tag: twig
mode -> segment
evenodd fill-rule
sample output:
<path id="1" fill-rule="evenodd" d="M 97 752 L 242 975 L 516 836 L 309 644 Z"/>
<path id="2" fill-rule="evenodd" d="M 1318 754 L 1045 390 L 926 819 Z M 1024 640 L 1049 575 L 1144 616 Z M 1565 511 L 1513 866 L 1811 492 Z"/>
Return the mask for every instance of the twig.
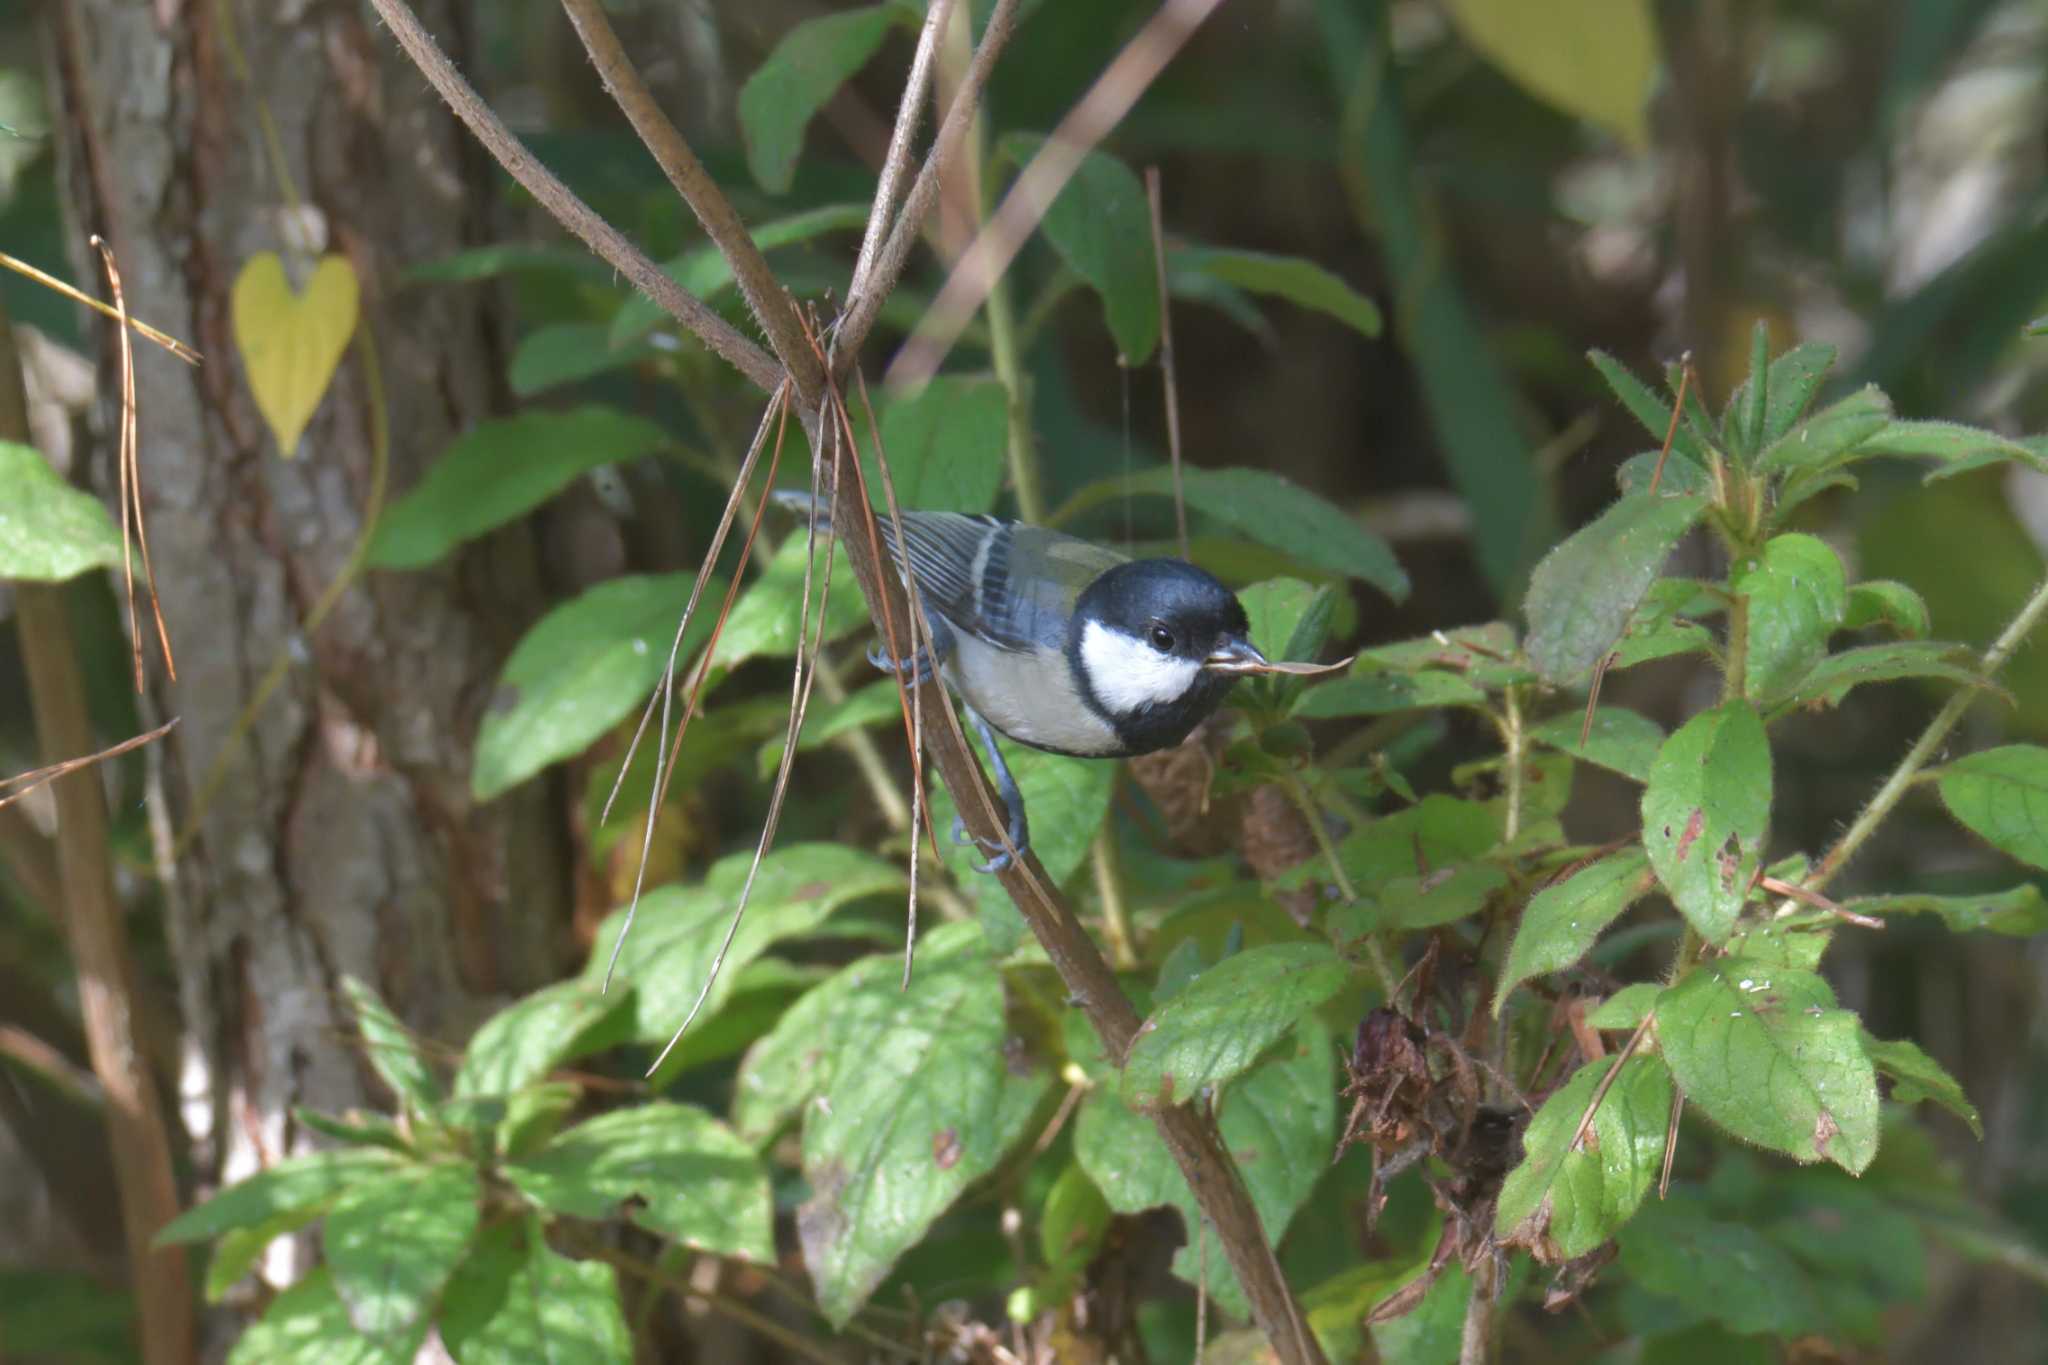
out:
<path id="1" fill-rule="evenodd" d="M 13 270 L 63 295 L 112 319 L 120 319 L 126 314 L 112 305 L 84 293 L 66 282 L 4 252 L 0 252 L 0 265 Z M 201 364 L 201 354 L 185 343 L 134 317 L 126 316 L 126 325 L 152 342 L 188 364 Z"/>
<path id="2" fill-rule="evenodd" d="M 930 0 L 906 82 L 848 290 L 849 299 L 865 292 L 895 213 L 903 179 L 908 170 L 924 101 L 930 85 L 938 48 L 952 16 L 955 0 Z"/>
<path id="3" fill-rule="evenodd" d="M 1171 311 L 1165 261 L 1161 176 L 1157 166 L 1148 166 L 1145 175 L 1155 262 L 1155 274 L 1159 300 L 1160 326 L 1158 352 L 1162 375 L 1167 434 L 1180 555 L 1185 560 L 1191 557 L 1183 482 L 1182 442 L 1175 359 L 1171 331 Z"/>
<path id="4" fill-rule="evenodd" d="M 371 0 L 372 4 L 423 76 L 487 150 L 553 217 L 678 322 L 765 392 L 774 390 L 784 377 L 781 365 L 660 270 L 656 264 L 572 192 L 528 150 L 458 72 L 403 0 Z"/>
<path id="5" fill-rule="evenodd" d="M 1867 928 L 1883 930 L 1887 927 L 1882 919 L 1853 911 L 1812 889 L 1769 876 L 1761 876 L 1757 884 L 1766 891 L 1805 903 L 1843 920 Z"/>
<path id="6" fill-rule="evenodd" d="M 980 308 L 994 280 L 1002 274 L 1087 154 L 1122 118 L 1220 0 L 1166 0 L 1063 119 L 1008 192 L 1000 208 L 961 257 L 917 331 L 889 367 L 887 378 L 892 387 L 917 389 L 930 379 L 973 313 Z"/>
<path id="7" fill-rule="evenodd" d="M 1568 1152 L 1579 1148 L 1592 1124 L 1598 1109 L 1624 1067 L 1641 1045 L 1654 1023 L 1655 1014 L 1653 1009 L 1643 1019 L 1603 1076 L 1588 1104 L 1567 1147 Z"/>
<path id="8" fill-rule="evenodd" d="M 1680 421 L 1692 370 L 1689 351 L 1680 360 L 1680 381 L 1672 411 L 1672 415 L 1647 491 L 1652 497 L 1657 493 L 1663 471 L 1675 438 L 1675 434 Z"/>
<path id="9" fill-rule="evenodd" d="M 732 269 L 738 287 L 785 369 L 795 378 L 800 393 L 814 393 L 824 377 L 804 336 L 803 322 L 795 303 L 781 286 L 739 216 L 681 134 L 660 107 L 618 39 L 598 0 L 561 0 L 602 81 L 675 190 L 683 198 Z"/>
<path id="10" fill-rule="evenodd" d="M 22 784 L 19 790 L 0 795 L 0 808 L 4 808 L 45 783 L 65 776 L 77 770 L 123 754 L 147 744 L 167 734 L 179 721 L 174 716 L 170 721 L 150 731 L 87 755 L 58 762 L 11 777 L 0 778 L 0 789 Z"/>
<path id="11" fill-rule="evenodd" d="M 835 367 L 848 363 L 857 353 L 906 267 L 909 253 L 937 199 L 946 170 L 966 137 L 994 63 L 1012 34 L 1021 0 L 997 0 L 981 39 L 961 79 L 946 116 L 896 220 L 876 255 L 867 281 L 849 294 L 848 306 L 833 336 Z M 869 254 L 864 241 L 862 255 Z"/>
<path id="12" fill-rule="evenodd" d="M 135 691 L 139 694 L 144 690 L 144 648 L 136 604 L 134 568 L 129 546 L 131 526 L 140 551 L 154 624 L 170 679 L 176 681 L 176 666 L 155 585 L 153 564 L 149 551 L 141 497 L 139 459 L 139 426 L 132 341 L 120 271 L 110 246 L 97 234 L 92 235 L 89 243 L 99 251 L 114 300 L 122 378 L 121 397 L 122 411 L 118 449 L 119 495 L 123 544 L 124 574 L 128 604 Z"/>
<path id="13" fill-rule="evenodd" d="M 1139 964 L 1132 940 L 1124 900 L 1124 883 L 1121 855 L 1115 837 L 1113 821 L 1105 821 L 1093 841 L 1091 862 L 1099 901 L 1101 905 L 1103 934 L 1108 943 L 1111 963 L 1120 970 L 1132 970 Z"/>
<path id="14" fill-rule="evenodd" d="M 1470 1276 L 1470 1292 L 1461 1333 L 1459 1365 L 1487 1365 L 1490 1360 L 1494 1314 L 1493 1307 L 1498 1288 L 1495 1264 L 1489 1261 L 1481 1264 Z"/>

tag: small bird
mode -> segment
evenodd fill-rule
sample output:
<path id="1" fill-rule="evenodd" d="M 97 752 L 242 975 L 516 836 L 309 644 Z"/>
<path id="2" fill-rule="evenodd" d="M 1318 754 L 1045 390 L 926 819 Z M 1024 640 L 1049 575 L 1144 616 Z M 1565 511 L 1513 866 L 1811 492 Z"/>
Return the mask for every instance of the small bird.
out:
<path id="1" fill-rule="evenodd" d="M 983 515 L 922 511 L 904 513 L 902 545 L 888 515 L 876 518 L 896 567 L 914 574 L 939 674 L 963 704 L 983 743 L 1008 810 L 1010 845 L 1022 852 L 1029 840 L 1022 797 L 990 730 L 1033 748 L 1078 757 L 1120 758 L 1173 747 L 1217 709 L 1238 675 L 1267 668 L 1266 658 L 1249 642 L 1247 614 L 1235 595 L 1209 573 L 1178 559 L 1135 559 L 1060 532 Z M 776 502 L 827 527 L 830 513 L 804 491 L 777 492 Z M 929 676 L 926 660 L 895 661 L 876 648 L 869 659 L 883 670 Z M 1009 852 L 983 845 L 991 860 L 979 870 L 998 871 L 1009 863 Z"/>

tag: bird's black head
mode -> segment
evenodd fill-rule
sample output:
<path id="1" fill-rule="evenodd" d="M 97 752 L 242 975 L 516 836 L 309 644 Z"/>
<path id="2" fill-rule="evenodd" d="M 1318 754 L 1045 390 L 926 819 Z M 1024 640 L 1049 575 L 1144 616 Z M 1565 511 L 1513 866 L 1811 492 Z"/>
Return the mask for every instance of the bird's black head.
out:
<path id="1" fill-rule="evenodd" d="M 1129 755 L 1176 745 L 1220 704 L 1236 674 L 1265 661 L 1248 642 L 1248 619 L 1238 598 L 1209 573 L 1179 560 L 1151 559 L 1120 564 L 1099 576 L 1078 598 L 1067 651 L 1083 699 L 1114 726 Z"/>

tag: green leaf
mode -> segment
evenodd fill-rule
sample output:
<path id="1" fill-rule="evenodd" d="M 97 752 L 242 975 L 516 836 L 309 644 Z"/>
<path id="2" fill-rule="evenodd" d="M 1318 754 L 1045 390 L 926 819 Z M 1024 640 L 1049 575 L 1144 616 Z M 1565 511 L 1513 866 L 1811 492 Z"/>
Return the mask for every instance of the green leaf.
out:
<path id="1" fill-rule="evenodd" d="M 1533 571 L 1525 603 L 1529 629 L 1526 645 L 1528 656 L 1547 680 L 1562 684 L 1587 670 L 1614 647 L 1674 547 L 1705 511 L 1707 500 L 1697 496 L 1659 496 L 1626 497 L 1548 553 Z"/>
<path id="2" fill-rule="evenodd" d="M 1518 682 L 1534 681 L 1534 674 L 1514 661 L 1520 647 L 1513 627 L 1504 621 L 1430 632 L 1427 636 L 1369 648 L 1360 652 L 1353 673 L 1381 669 L 1416 674 L 1439 669 L 1464 677 L 1478 687 L 1492 689 Z"/>
<path id="3" fill-rule="evenodd" d="M 1584 725 L 1582 712 L 1564 713 L 1534 727 L 1530 737 L 1543 744 L 1641 783 L 1647 783 L 1655 757 L 1665 740 L 1664 730 L 1647 717 L 1623 707 L 1598 707 L 1583 745 L 1579 742 Z"/>
<path id="4" fill-rule="evenodd" d="M 1118 159 L 1099 150 L 1085 153 L 1072 177 L 1045 212 L 1040 229 L 1055 251 L 1102 299 L 1106 323 L 1125 364 L 1137 365 L 1149 360 L 1158 341 L 1160 300 L 1147 197 L 1138 177 Z M 1003 137 L 998 145 L 998 156 L 1024 168 L 1048 141 L 1046 137 L 1017 133 Z"/>
<path id="5" fill-rule="evenodd" d="M 1957 462 L 1989 456 L 1999 459 L 2015 459 L 2033 466 L 2039 458 L 2028 446 L 1998 433 L 1953 422 L 1929 420 L 1894 420 L 1867 440 L 1855 452 L 1859 457 L 1882 455 L 1935 458 Z"/>
<path id="6" fill-rule="evenodd" d="M 1931 621 L 1927 604 L 1917 591 L 1905 584 L 1890 580 L 1872 580 L 1851 585 L 1843 626 L 1847 629 L 1864 629 L 1879 625 L 1887 626 L 1905 639 L 1922 639 L 1930 633 Z"/>
<path id="7" fill-rule="evenodd" d="M 1617 489 L 1622 496 L 1649 495 L 1653 481 L 1657 493 L 1664 496 L 1695 495 L 1712 498 L 1715 483 L 1708 471 L 1689 457 L 1674 450 L 1667 455 L 1661 449 L 1639 453 L 1623 462 L 1616 470 Z"/>
<path id="8" fill-rule="evenodd" d="M 803 1172 L 813 1194 L 797 1213 L 797 1231 L 822 1313 L 836 1326 L 843 1326 L 893 1266 L 967 1186 L 994 1168 L 1026 1128 L 1052 1077 L 1007 1046 L 1003 985 L 974 925 L 952 923 L 924 937 L 908 990 L 900 986 L 900 958 L 880 958 L 839 1001 L 838 1034 L 825 1043 L 841 1055 L 828 1067 L 822 1102 L 804 1111 Z"/>
<path id="9" fill-rule="evenodd" d="M 1889 397 L 1872 384 L 1826 407 L 1774 442 L 1758 459 L 1758 468 L 1767 471 L 1819 472 L 1872 453 L 1867 442 L 1893 422 Z"/>
<path id="10" fill-rule="evenodd" d="M 635 922 L 618 954 L 617 979 L 634 984 L 637 1037 L 664 1042 L 684 1019 L 705 985 L 753 859 L 749 851 L 719 859 L 697 886 L 667 885 L 643 895 Z M 711 982 L 703 1013 L 713 1014 L 731 993 L 738 970 L 779 941 L 813 932 L 837 909 L 862 897 L 900 892 L 905 884 L 903 872 L 875 857 L 841 845 L 814 843 L 784 847 L 765 856 L 720 975 Z M 621 908 L 600 925 L 583 979 L 588 987 L 601 983 L 626 914 Z"/>
<path id="11" fill-rule="evenodd" d="M 1048 1192 L 1039 1222 L 1039 1252 L 1049 1266 L 1081 1256 L 1091 1258 L 1108 1228 L 1112 1211 L 1104 1198 L 1077 1162 L 1069 1162 Z"/>
<path id="12" fill-rule="evenodd" d="M 24 444 L 0 439 L 0 544 L 0 581 L 62 581 L 95 568 L 121 565 L 123 544 L 104 505 L 89 493 L 74 488 L 56 474 L 36 449 Z"/>
<path id="13" fill-rule="evenodd" d="M 1425 876 L 1393 878 L 1379 884 L 1374 894 L 1382 907 L 1380 926 L 1389 929 L 1411 931 L 1452 923 L 1478 912 L 1508 881 L 1503 870 L 1486 863 L 1470 863 L 1459 866 L 1440 867 Z"/>
<path id="14" fill-rule="evenodd" d="M 1349 676 L 1308 688 L 1294 708 L 1295 717 L 1314 718 L 1388 714 L 1411 710 L 1484 705 L 1488 694 L 1458 674 L 1438 670 L 1404 673 L 1371 667 L 1362 659 Z"/>
<path id="15" fill-rule="evenodd" d="M 713 669 L 728 671 L 755 657 L 794 657 L 798 647 L 809 536 L 793 533 L 778 547 L 767 569 L 739 596 L 710 656 Z M 824 603 L 826 618 L 824 638 L 828 644 L 870 620 L 844 548 L 835 541 L 832 548 L 830 596 Z M 826 560 L 819 552 L 811 570 L 811 630 L 817 631 L 820 594 L 825 593 Z"/>
<path id="16" fill-rule="evenodd" d="M 432 564 L 461 544 L 509 522 L 539 506 L 584 473 L 604 464 L 634 460 L 671 444 L 665 431 L 651 423 L 606 407 L 588 406 L 566 411 L 535 410 L 510 418 L 480 424 L 446 449 L 412 490 L 385 510 L 372 537 L 368 557 L 370 566 L 391 569 L 416 569 Z"/>
<path id="17" fill-rule="evenodd" d="M 1792 430 L 1803 416 L 1836 359 L 1836 347 L 1825 343 L 1807 342 L 1791 347 L 1769 365 L 1767 384 L 1768 394 L 1757 448 L 1764 449 Z"/>
<path id="18" fill-rule="evenodd" d="M 609 343 L 609 326 L 603 323 L 553 323 L 533 329 L 521 338 L 509 368 L 508 381 L 514 394 L 526 398 L 553 388 L 634 366 L 661 352 L 649 344 L 616 349 Z"/>
<path id="19" fill-rule="evenodd" d="M 798 741 L 799 753 L 821 748 L 840 735 L 891 719 L 900 721 L 902 702 L 898 684 L 885 676 L 836 703 L 814 699 Z M 776 770 L 784 748 L 784 734 L 779 729 L 760 746 L 757 763 L 757 774 L 765 779 Z"/>
<path id="20" fill-rule="evenodd" d="M 1433 793 L 1416 805 L 1373 820 L 1341 841 L 1336 852 L 1353 886 L 1377 888 L 1477 859 L 1500 842 L 1500 819 L 1493 809 L 1484 803 L 1468 801 Z M 1319 881 L 1326 881 L 1329 873 L 1323 859 L 1314 859 L 1303 865 Z"/>
<path id="21" fill-rule="evenodd" d="M 576 1261 L 551 1251 L 538 1226 L 507 1222 L 486 1232 L 478 1249 L 450 1280 L 438 1322 L 450 1354 L 464 1365 L 615 1365 L 634 1356 L 614 1269 L 601 1261 Z"/>
<path id="22" fill-rule="evenodd" d="M 1623 404 L 1661 447 L 1671 428 L 1673 405 L 1659 397 L 1615 358 L 1597 349 L 1588 352 L 1588 359 Z M 1703 471 L 1710 463 L 1707 448 L 1685 424 L 1681 423 L 1670 439 L 1673 452 L 1684 456 Z"/>
<path id="23" fill-rule="evenodd" d="M 1696 716 L 1666 741 L 1653 765 L 1642 803 L 1644 843 L 1659 879 L 1680 911 L 1709 942 L 1719 944 L 1728 936 L 1748 894 L 1768 830 L 1772 787 L 1770 747 L 1762 723 L 1747 701 L 1736 699 Z"/>
<path id="24" fill-rule="evenodd" d="M 1723 437 L 1743 463 L 1752 463 L 1761 450 L 1769 385 L 1769 327 L 1760 319 L 1753 326 L 1749 373 L 1731 397 L 1723 413 Z"/>
<path id="25" fill-rule="evenodd" d="M 862 229 L 869 211 L 864 203 L 824 205 L 762 224 L 749 232 L 757 248 L 766 252 L 799 244 L 828 233 Z M 731 265 L 717 245 L 708 243 L 665 262 L 661 270 L 698 299 L 709 300 L 734 283 Z M 608 346 L 622 352 L 671 320 L 662 307 L 637 291 L 625 298 L 614 314 L 608 330 Z"/>
<path id="26" fill-rule="evenodd" d="M 1911 1040 L 1884 1041 L 1865 1030 L 1862 1035 L 1863 1048 L 1876 1068 L 1895 1081 L 1890 1097 L 1897 1103 L 1909 1105 L 1928 1100 L 1949 1111 L 1964 1122 L 1981 1141 L 1984 1134 L 1981 1118 L 1959 1083 L 1936 1061 Z"/>
<path id="27" fill-rule="evenodd" d="M 940 376 L 915 393 L 890 399 L 880 412 L 879 425 L 899 506 L 905 511 L 922 509 L 977 513 L 992 511 L 1003 481 L 1008 430 L 1008 393 L 1001 383 L 990 376 Z M 861 441 L 870 499 L 879 513 L 886 513 L 885 489 L 865 429 Z"/>
<path id="28" fill-rule="evenodd" d="M 575 1053 L 575 1043 L 627 1003 L 625 993 L 605 996 L 585 981 L 571 979 L 523 997 L 490 1017 L 472 1036 L 452 1089 L 456 1097 L 509 1094 L 542 1078 Z"/>
<path id="29" fill-rule="evenodd" d="M 1497 1018 L 1513 987 L 1536 975 L 1562 970 L 1575 964 L 1607 927 L 1655 884 L 1643 850 L 1631 848 L 1610 855 L 1539 891 L 1524 910 L 1501 973 L 1494 1009 Z"/>
<path id="30" fill-rule="evenodd" d="M 1615 1062 L 1607 1057 L 1586 1063 L 1537 1111 L 1522 1139 L 1523 1159 L 1507 1176 L 1499 1194 L 1495 1226 L 1497 1236 L 1537 1250 L 1546 1263 L 1578 1258 L 1605 1243 L 1634 1213 L 1661 1169 L 1673 1092 L 1670 1075 L 1661 1059 L 1639 1055 L 1628 1059 L 1597 1110 L 1583 1146 L 1571 1146 L 1588 1104 Z"/>
<path id="31" fill-rule="evenodd" d="M 1663 988 L 1660 984 L 1647 982 L 1629 985 L 1607 998 L 1586 1015 L 1587 1022 L 1596 1029 L 1617 1031 L 1624 1030 L 1633 1031 L 1653 1008 Z"/>
<path id="32" fill-rule="evenodd" d="M 1821 1313 L 1810 1280 L 1786 1252 L 1757 1229 L 1744 1223 L 1723 1222 L 1707 1217 L 1699 1201 L 1674 1198 L 1646 1204 L 1620 1233 L 1621 1267 L 1642 1289 L 1676 1302 L 1697 1317 L 1719 1322 L 1741 1334 L 1769 1333 L 1789 1337 L 1817 1328 Z"/>
<path id="33" fill-rule="evenodd" d="M 1139 1108 L 1183 1102 L 1249 1069 L 1263 1050 L 1293 1028 L 1297 1020 L 1341 991 L 1350 974 L 1347 964 L 1327 944 L 1277 943 L 1246 949 L 1207 969 L 1148 1017 L 1130 1049 L 1122 1071 L 1121 1096 Z"/>
<path id="34" fill-rule="evenodd" d="M 154 1246 L 206 1240 L 238 1228 L 257 1227 L 279 1217 L 304 1212 L 310 1219 L 346 1190 L 370 1178 L 393 1170 L 398 1159 L 383 1148 L 363 1147 L 309 1153 L 291 1157 L 221 1189 L 216 1195 L 173 1219 L 155 1234 Z"/>
<path id="35" fill-rule="evenodd" d="M 1865 684 L 1912 678 L 1934 679 L 1971 687 L 1988 685 L 1975 669 L 1973 652 L 1959 645 L 1925 641 L 1898 641 L 1851 648 L 1821 658 L 1785 700 L 1791 704 L 1837 706 L 1852 689 Z"/>
<path id="36" fill-rule="evenodd" d="M 1240 468 L 1214 470 L 1183 468 L 1184 493 L 1187 507 L 1231 526 L 1260 543 L 1286 552 L 1303 564 L 1367 582 L 1397 601 L 1408 596 L 1409 580 L 1384 541 L 1324 499 L 1268 471 Z M 1172 470 L 1161 467 L 1088 485 L 1073 496 L 1054 519 L 1062 522 L 1089 508 L 1127 496 L 1173 496 Z"/>
<path id="37" fill-rule="evenodd" d="M 375 1071 L 408 1110 L 417 1113 L 430 1109 L 441 1100 L 441 1086 L 416 1045 L 412 1032 L 388 1009 L 369 986 L 353 976 L 343 976 L 341 984 L 355 1014 L 367 1057 Z"/>
<path id="38" fill-rule="evenodd" d="M 1117 767 L 1097 759 L 1081 759 L 1030 749 L 999 737 L 1000 748 L 1024 798 L 1031 848 L 1056 886 L 1079 870 L 1108 811 Z M 959 845 L 944 837 L 959 806 L 942 779 L 929 786 L 933 826 L 941 832 L 941 853 L 967 898 L 976 905 L 992 952 L 1004 956 L 1024 940 L 1025 924 L 1000 882 L 973 869 L 990 855 L 970 845 Z M 979 742 L 969 731 L 969 742 L 986 769 Z M 999 812 L 1003 802 L 990 791 Z M 927 781 L 936 772 L 927 765 Z"/>
<path id="39" fill-rule="evenodd" d="M 1234 1157 L 1270 1242 L 1277 1244 L 1328 1163 L 1335 1122 L 1334 1056 L 1327 1028 L 1312 1014 L 1301 1017 L 1292 1042 L 1223 1089 L 1218 1123 L 1225 1144 Z M 1129 1214 L 1167 1205 L 1178 1209 L 1190 1234 L 1173 1261 L 1176 1275 L 1193 1283 L 1199 1278 L 1202 1256 L 1193 1230 L 1199 1226 L 1200 1212 L 1183 1176 L 1150 1121 L 1106 1089 L 1096 1089 L 1083 1101 L 1075 1123 L 1074 1156 L 1114 1210 Z M 1225 1310 L 1243 1317 L 1246 1302 L 1211 1229 L 1207 1256 L 1210 1291 Z"/>
<path id="40" fill-rule="evenodd" d="M 769 1031 L 746 1051 L 733 1087 L 732 1119 L 735 1130 L 751 1143 L 763 1143 L 828 1083 L 840 1057 L 828 1044 L 839 1035 L 839 1014 L 870 982 L 892 971 L 900 982 L 902 962 L 874 957 L 864 958 L 808 990 L 782 1013 Z"/>
<path id="41" fill-rule="evenodd" d="M 336 1200 L 324 1223 L 324 1248 L 337 1290 L 358 1330 L 371 1337 L 391 1337 L 405 1333 L 425 1322 L 447 1278 L 464 1257 L 477 1227 L 482 1189 L 475 1171 L 463 1166 L 405 1164 L 359 1182 Z"/>
<path id="42" fill-rule="evenodd" d="M 650 1101 L 607 1113 L 570 1128 L 537 1152 L 504 1166 L 505 1177 L 531 1200 L 556 1213 L 597 1220 L 613 1217 L 627 1201 L 640 1200 L 628 1212 L 632 1221 L 696 1250 L 769 1264 L 774 1261 L 768 1174 L 749 1146 L 716 1118 L 694 1106 Z"/>
<path id="43" fill-rule="evenodd" d="M 627 576 L 603 582 L 549 612 L 525 634 L 506 662 L 478 734 L 470 789 L 479 802 L 493 799 L 552 764 L 578 754 L 645 703 L 662 672 L 692 585 L 691 574 Z M 721 584 L 710 580 L 684 643 L 684 658 L 709 634 Z"/>
<path id="44" fill-rule="evenodd" d="M 1197 247 L 1181 247 L 1168 250 L 1170 265 L 1178 270 L 1198 272 L 1261 295 L 1280 298 L 1334 317 L 1368 338 L 1379 337 L 1383 325 L 1378 307 L 1335 274 L 1306 258 L 1243 250 Z"/>
<path id="45" fill-rule="evenodd" d="M 1731 573 L 1733 591 L 1749 601 L 1746 683 L 1748 694 L 1764 702 L 1790 691 L 1826 655 L 1828 638 L 1843 623 L 1847 602 L 1846 576 L 1838 556 L 1825 542 L 1803 533 L 1774 536 L 1759 555 L 1743 560 Z"/>
<path id="46" fill-rule="evenodd" d="M 2037 868 L 2048 869 L 2048 749 L 2030 745 L 2009 745 L 1968 755 L 1938 770 L 1938 787 L 1944 803 L 1958 821 L 2004 853 Z"/>
<path id="47" fill-rule="evenodd" d="M 2041 888 L 2031 882 L 2003 890 L 1975 895 L 1939 895 L 1911 893 L 1858 897 L 1845 903 L 1845 908 L 1860 914 L 1932 913 L 1940 917 L 1951 932 L 1987 931 L 2017 937 L 2029 937 L 2048 930 L 2048 898 L 2044 898 Z"/>
<path id="48" fill-rule="evenodd" d="M 1458 1365 L 1472 1291 L 1471 1278 L 1454 1259 L 1415 1307 L 1400 1316 L 1368 1325 L 1379 1365 Z"/>
<path id="49" fill-rule="evenodd" d="M 1661 996 L 1657 1008 L 1657 1038 L 1674 1075 L 1692 1103 L 1732 1134 L 1805 1162 L 1827 1158 L 1855 1175 L 1868 1166 L 1877 1148 L 1879 1111 L 1874 1069 L 1862 1046 L 1859 1021 L 1853 1012 L 1839 1009 L 1825 980 L 1811 972 L 1733 957 L 1699 963 Z"/>
<path id="50" fill-rule="evenodd" d="M 429 1324 L 421 1319 L 405 1337 L 378 1341 L 357 1332 L 328 1267 L 313 1269 L 273 1300 L 258 1321 L 242 1333 L 228 1357 L 229 1365 L 411 1365 Z"/>
<path id="51" fill-rule="evenodd" d="M 916 23 L 916 14 L 901 5 L 890 3 L 822 15 L 800 23 L 788 31 L 740 89 L 738 111 L 749 167 L 756 181 L 773 195 L 789 192 L 809 121 L 874 56 L 891 29 Z"/>

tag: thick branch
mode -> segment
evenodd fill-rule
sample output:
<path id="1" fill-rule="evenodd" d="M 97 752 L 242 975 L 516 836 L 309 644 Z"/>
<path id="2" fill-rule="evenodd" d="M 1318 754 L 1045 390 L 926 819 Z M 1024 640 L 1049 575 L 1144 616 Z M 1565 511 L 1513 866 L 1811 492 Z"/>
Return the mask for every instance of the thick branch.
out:
<path id="1" fill-rule="evenodd" d="M 457 71 L 403 0 L 370 0 L 404 50 L 441 97 L 507 172 L 513 176 L 553 217 L 677 321 L 764 391 L 772 391 L 781 381 L 784 372 L 772 357 L 661 271 L 657 265 L 572 192 L 528 151 Z"/>
<path id="2" fill-rule="evenodd" d="M 563 5 L 601 79 L 667 177 L 731 267 L 739 289 L 807 406 L 814 405 L 823 381 L 822 369 L 808 341 L 796 305 L 779 283 L 741 218 L 673 123 L 667 118 L 617 37 L 598 0 L 563 0 Z"/>

